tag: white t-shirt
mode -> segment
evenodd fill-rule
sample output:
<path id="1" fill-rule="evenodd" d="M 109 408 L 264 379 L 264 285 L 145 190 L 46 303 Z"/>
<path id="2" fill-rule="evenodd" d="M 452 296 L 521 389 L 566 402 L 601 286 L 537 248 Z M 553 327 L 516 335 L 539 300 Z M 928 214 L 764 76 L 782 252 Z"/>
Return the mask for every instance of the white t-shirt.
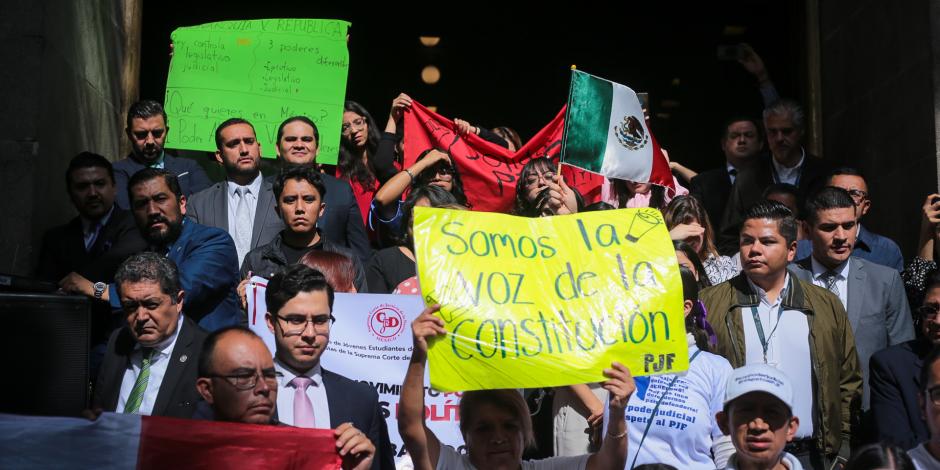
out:
<path id="1" fill-rule="evenodd" d="M 715 414 L 722 409 L 727 380 L 733 371 L 727 360 L 720 356 L 703 351 L 689 364 L 689 370 L 679 376 L 662 401 L 641 448 L 640 442 L 648 420 L 657 402 L 676 375 L 672 374 L 634 378 L 638 389 L 629 399 L 626 416 L 629 441 L 628 448 L 627 469 L 633 464 L 635 456 L 637 465 L 649 463 L 665 463 L 681 469 L 714 469 L 716 464 L 712 457 L 712 444 L 723 435 L 716 422 Z M 697 349 L 694 345 L 689 348 L 690 359 Z"/>
<path id="2" fill-rule="evenodd" d="M 590 454 L 568 457 L 556 457 L 539 460 L 529 461 L 522 461 L 521 470 L 585 470 Z M 441 445 L 439 458 L 436 468 L 438 470 L 478 470 L 471 463 L 467 454 L 460 454 L 452 446 Z"/>
<path id="3" fill-rule="evenodd" d="M 940 469 L 940 461 L 930 454 L 926 447 L 926 442 L 908 451 L 908 455 L 912 460 L 916 469 L 919 470 L 933 470 Z"/>
<path id="4" fill-rule="evenodd" d="M 789 470 L 803 470 L 804 468 L 796 457 L 788 453 L 784 452 L 782 456 L 782 462 L 785 467 Z M 732 455 L 729 459 L 727 464 L 724 470 L 738 470 L 736 459 L 736 455 Z"/>

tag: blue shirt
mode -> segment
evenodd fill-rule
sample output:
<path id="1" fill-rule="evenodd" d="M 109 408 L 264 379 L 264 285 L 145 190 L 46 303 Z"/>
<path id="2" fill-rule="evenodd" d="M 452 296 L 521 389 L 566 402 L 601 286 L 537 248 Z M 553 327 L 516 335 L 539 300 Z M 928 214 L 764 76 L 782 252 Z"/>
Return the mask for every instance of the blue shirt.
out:
<path id="1" fill-rule="evenodd" d="M 859 231 L 855 247 L 853 249 L 852 256 L 895 269 L 899 272 L 904 272 L 904 262 L 899 246 L 891 239 L 871 232 L 859 224 Z M 799 240 L 797 246 L 797 254 L 795 259 L 803 259 L 812 255 L 812 240 Z"/>

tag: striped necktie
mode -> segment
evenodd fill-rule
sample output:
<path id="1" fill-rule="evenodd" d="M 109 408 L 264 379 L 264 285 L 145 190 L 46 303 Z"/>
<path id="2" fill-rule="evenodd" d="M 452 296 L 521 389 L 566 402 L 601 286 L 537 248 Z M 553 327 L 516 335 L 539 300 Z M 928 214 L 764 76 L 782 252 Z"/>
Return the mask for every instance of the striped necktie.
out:
<path id="1" fill-rule="evenodd" d="M 822 275 L 821 278 L 824 281 L 827 288 L 829 290 L 838 297 L 840 296 L 839 288 L 837 284 L 839 275 L 832 271 L 828 271 Z"/>
<path id="2" fill-rule="evenodd" d="M 152 356 L 154 351 L 153 348 L 143 348 L 142 353 L 142 363 L 140 372 L 136 380 L 125 404 L 124 413 L 137 413 L 143 400 L 143 397 L 148 385 Z"/>

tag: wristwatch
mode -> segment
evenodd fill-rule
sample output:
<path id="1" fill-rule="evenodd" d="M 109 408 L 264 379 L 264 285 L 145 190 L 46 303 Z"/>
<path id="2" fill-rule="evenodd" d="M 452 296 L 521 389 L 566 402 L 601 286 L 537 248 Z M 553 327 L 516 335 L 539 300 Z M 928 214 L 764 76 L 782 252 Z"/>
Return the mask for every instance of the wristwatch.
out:
<path id="1" fill-rule="evenodd" d="M 93 284 L 94 294 L 94 298 L 100 300 L 105 290 L 107 289 L 108 285 L 103 282 L 97 282 Z"/>

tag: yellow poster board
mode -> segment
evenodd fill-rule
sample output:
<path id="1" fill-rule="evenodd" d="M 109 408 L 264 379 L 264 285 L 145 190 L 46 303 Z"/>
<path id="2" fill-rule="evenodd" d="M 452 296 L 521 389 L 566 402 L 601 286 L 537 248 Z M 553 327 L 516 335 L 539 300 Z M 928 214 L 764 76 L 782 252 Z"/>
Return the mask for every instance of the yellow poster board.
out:
<path id="1" fill-rule="evenodd" d="M 429 352 L 431 385 L 441 391 L 545 387 L 606 381 L 602 373 L 614 360 L 625 364 L 635 376 L 681 372 L 688 368 L 688 354 L 684 323 L 682 285 L 673 246 L 660 211 L 653 209 L 626 209 L 541 218 L 524 218 L 501 214 L 415 207 L 413 228 L 420 285 L 426 304 L 440 303 L 447 334 L 432 341 Z"/>

